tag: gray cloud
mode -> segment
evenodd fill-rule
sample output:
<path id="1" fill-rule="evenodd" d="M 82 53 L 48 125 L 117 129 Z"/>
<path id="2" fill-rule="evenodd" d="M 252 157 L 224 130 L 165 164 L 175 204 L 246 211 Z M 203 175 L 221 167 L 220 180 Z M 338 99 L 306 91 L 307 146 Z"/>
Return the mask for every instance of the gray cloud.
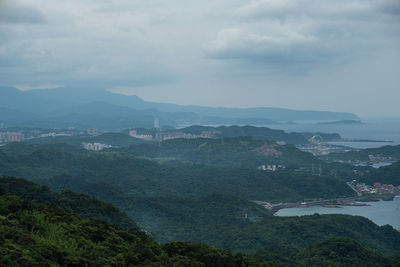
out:
<path id="1" fill-rule="evenodd" d="M 397 31 L 393 30 L 397 23 L 378 18 L 382 13 L 390 10 L 391 14 L 395 14 L 400 2 L 394 0 L 378 1 L 374 0 L 368 1 L 335 1 L 323 0 L 319 1 L 307 0 L 303 1 L 287 0 L 257 0 L 239 8 L 234 12 L 237 23 L 236 27 L 224 28 L 219 31 L 214 39 L 203 46 L 207 56 L 214 59 L 252 61 L 256 64 L 263 62 L 270 67 L 279 68 L 283 65 L 298 65 L 302 68 L 319 68 L 323 64 L 334 64 L 352 59 L 359 53 L 369 53 L 375 48 L 371 47 L 377 42 L 371 36 L 379 38 L 384 42 L 391 38 L 387 31 L 380 36 L 379 32 L 371 32 L 380 24 L 382 28 L 388 26 L 393 28 L 392 33 Z"/>
<path id="2" fill-rule="evenodd" d="M 377 1 L 375 4 L 378 10 L 390 15 L 395 16 L 396 16 L 398 20 L 400 17 L 400 1 L 394 0 L 380 0 L 382 1 Z"/>
<path id="3" fill-rule="evenodd" d="M 400 55 L 399 0 L 261 0 L 167 1 L 159 0 L 85 0 L 54 1 L 50 0 L 0 0 L 0 80 L 3 85 L 18 85 L 27 89 L 52 85 L 69 86 L 106 87 L 141 96 L 147 99 L 185 104 L 228 105 L 242 106 L 261 105 L 280 106 L 311 109 L 318 103 L 325 109 L 339 109 L 357 112 L 367 110 L 372 104 L 356 106 L 352 100 L 333 101 L 336 97 L 333 84 L 342 82 L 336 86 L 338 94 L 345 92 L 355 96 L 368 90 L 371 101 L 377 98 L 372 96 L 375 86 L 380 88 L 382 104 L 399 84 Z M 296 101 L 305 94 L 316 96 L 312 100 Z M 329 84 L 329 92 L 323 88 Z M 324 100 L 328 94 L 331 100 Z"/>
<path id="4" fill-rule="evenodd" d="M 3 23 L 45 23 L 45 17 L 43 13 L 41 13 L 39 9 L 34 6 L 27 4 L 23 4 L 13 1 L 8 0 L 0 1 L 0 24 Z"/>

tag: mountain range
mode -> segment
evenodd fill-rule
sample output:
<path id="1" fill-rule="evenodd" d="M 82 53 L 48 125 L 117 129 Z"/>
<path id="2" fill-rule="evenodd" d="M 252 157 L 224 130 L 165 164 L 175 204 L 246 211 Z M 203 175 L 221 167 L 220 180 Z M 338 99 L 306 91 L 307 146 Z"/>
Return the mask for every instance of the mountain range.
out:
<path id="1" fill-rule="evenodd" d="M 263 125 L 285 123 L 295 121 L 318 121 L 355 120 L 359 119 L 355 114 L 343 112 L 313 111 L 304 111 L 276 108 L 261 107 L 257 108 L 235 108 L 192 106 L 186 106 L 146 101 L 136 96 L 128 96 L 101 89 L 87 88 L 61 88 L 24 91 L 11 87 L 0 87 L 0 121 L 7 126 L 17 126 L 46 127 L 50 126 L 59 128 L 66 127 L 73 127 L 80 128 L 95 127 L 109 131 L 140 127 L 151 128 L 155 117 L 159 117 L 161 126 L 171 126 L 176 127 L 195 124 L 204 125 L 226 125 L 238 124 L 245 125 L 249 124 L 258 125 Z"/>

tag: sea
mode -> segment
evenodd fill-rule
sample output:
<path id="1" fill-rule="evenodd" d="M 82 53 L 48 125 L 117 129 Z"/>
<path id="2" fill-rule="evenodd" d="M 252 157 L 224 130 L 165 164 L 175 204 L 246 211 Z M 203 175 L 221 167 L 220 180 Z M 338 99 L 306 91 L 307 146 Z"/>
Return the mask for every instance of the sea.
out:
<path id="1" fill-rule="evenodd" d="M 361 118 L 363 124 L 345 125 L 309 123 L 302 123 L 287 125 L 269 125 L 270 128 L 279 129 L 289 132 L 312 132 L 339 133 L 343 138 L 357 140 L 368 140 L 391 141 L 391 143 L 373 142 L 332 142 L 332 144 L 341 145 L 351 147 L 358 149 L 375 148 L 388 145 L 400 145 L 400 118 Z M 400 230 L 400 197 L 397 197 L 392 201 L 367 202 L 368 206 L 345 206 L 338 208 L 330 208 L 318 206 L 301 208 L 289 208 L 280 210 L 274 215 L 279 216 L 296 216 L 309 215 L 317 213 L 322 214 L 345 214 L 362 216 L 369 219 L 378 225 L 383 225 L 388 224 Z M 373 167 L 380 167 L 388 165 L 384 163 Z"/>
<path id="2" fill-rule="evenodd" d="M 274 216 L 295 216 L 312 215 L 316 213 L 321 214 L 344 214 L 362 216 L 367 218 L 376 224 L 380 226 L 388 224 L 394 228 L 400 230 L 400 196 L 396 196 L 392 201 L 364 202 L 363 203 L 369 206 L 342 206 L 338 208 L 334 208 L 318 206 L 314 206 L 302 208 L 288 208 L 279 210 Z"/>
<path id="3" fill-rule="evenodd" d="M 266 125 L 268 127 L 274 129 L 280 129 L 289 132 L 312 132 L 335 133 L 339 133 L 344 139 L 363 140 L 368 140 L 391 141 L 391 143 L 377 142 L 332 142 L 332 144 L 347 146 L 359 149 L 371 148 L 375 148 L 387 145 L 400 145 L 400 117 L 398 118 L 361 118 L 362 124 L 336 125 L 338 124 L 320 124 L 317 122 L 301 122 L 294 124 Z"/>

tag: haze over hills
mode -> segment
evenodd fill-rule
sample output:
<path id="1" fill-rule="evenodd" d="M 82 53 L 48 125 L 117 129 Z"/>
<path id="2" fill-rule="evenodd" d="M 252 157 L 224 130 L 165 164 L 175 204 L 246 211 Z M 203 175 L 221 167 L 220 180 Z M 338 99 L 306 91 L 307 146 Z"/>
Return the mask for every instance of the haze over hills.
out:
<path id="1" fill-rule="evenodd" d="M 277 108 L 260 107 L 256 108 L 228 108 L 218 107 L 184 106 L 172 104 L 151 102 L 145 101 L 136 96 L 129 96 L 111 92 L 102 89 L 58 88 L 54 89 L 23 91 L 10 87 L 0 87 L 0 108 L 15 109 L 14 116 L 0 119 L 13 126 L 25 118 L 26 113 L 32 114 L 30 120 L 31 126 L 42 126 L 51 121 L 58 127 L 72 126 L 83 127 L 94 126 L 108 130 L 122 129 L 128 127 L 151 127 L 153 118 L 158 116 L 162 127 L 167 125 L 176 127 L 181 125 L 196 124 L 210 125 L 215 124 L 275 124 L 290 121 L 317 120 L 321 121 L 344 120 L 358 120 L 357 116 L 351 113 L 341 112 L 313 111 L 302 111 Z"/>

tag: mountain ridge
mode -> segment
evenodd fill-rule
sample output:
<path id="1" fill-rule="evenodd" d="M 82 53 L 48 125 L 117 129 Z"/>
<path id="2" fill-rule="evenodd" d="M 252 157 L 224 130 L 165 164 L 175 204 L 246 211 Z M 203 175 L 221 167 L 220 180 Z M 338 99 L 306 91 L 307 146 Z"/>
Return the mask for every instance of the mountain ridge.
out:
<path id="1" fill-rule="evenodd" d="M 247 108 L 209 107 L 193 105 L 179 105 L 167 103 L 162 103 L 146 101 L 135 95 L 129 96 L 108 91 L 104 89 L 61 87 L 62 88 L 22 91 L 12 87 L 0 87 L 0 95 L 2 99 L 6 99 L 6 101 L 0 101 L 0 106 L 9 107 L 10 103 L 7 103 L 7 98 L 20 101 L 19 107 L 22 107 L 24 103 L 29 102 L 28 108 L 31 110 L 43 111 L 46 107 L 54 109 L 60 106 L 66 107 L 78 104 L 86 104 L 92 102 L 104 102 L 119 106 L 124 106 L 140 110 L 147 109 L 155 109 L 161 112 L 185 112 L 194 113 L 202 117 L 210 117 L 233 118 L 242 119 L 246 118 L 261 119 L 268 119 L 274 121 L 314 120 L 330 120 L 359 119 L 355 114 L 347 112 L 341 112 L 306 110 L 296 110 L 281 108 L 263 107 Z M 42 104 L 35 105 L 35 101 Z"/>

